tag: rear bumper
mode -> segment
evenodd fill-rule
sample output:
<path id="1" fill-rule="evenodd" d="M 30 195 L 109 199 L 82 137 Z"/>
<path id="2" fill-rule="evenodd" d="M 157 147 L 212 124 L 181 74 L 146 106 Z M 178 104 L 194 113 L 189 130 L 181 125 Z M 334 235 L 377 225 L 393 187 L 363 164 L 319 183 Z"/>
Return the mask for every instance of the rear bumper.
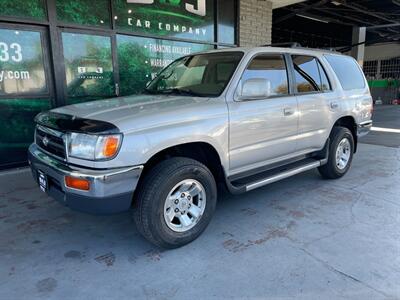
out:
<path id="1" fill-rule="evenodd" d="M 116 213 L 128 210 L 131 205 L 134 192 L 143 168 L 143 166 L 137 166 L 113 169 L 99 170 L 87 169 L 68 165 L 48 155 L 42 151 L 33 143 L 29 148 L 28 155 L 29 161 L 34 179 L 38 182 L 38 172 L 39 170 L 46 175 L 48 186 L 47 193 L 56 200 L 74 210 L 95 214 L 109 214 Z M 82 191 L 70 188 L 65 186 L 64 179 L 67 175 L 86 179 L 90 181 L 90 191 Z"/>
<path id="2" fill-rule="evenodd" d="M 360 137 L 367 135 L 371 129 L 372 125 L 372 120 L 370 120 L 368 121 L 362 122 L 357 125 L 357 136 Z"/>

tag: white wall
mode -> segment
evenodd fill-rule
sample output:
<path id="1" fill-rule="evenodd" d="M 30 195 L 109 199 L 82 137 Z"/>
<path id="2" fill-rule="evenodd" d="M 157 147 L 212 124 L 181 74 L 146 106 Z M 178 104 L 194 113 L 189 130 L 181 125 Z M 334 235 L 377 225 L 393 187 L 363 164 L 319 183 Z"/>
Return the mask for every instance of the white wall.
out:
<path id="1" fill-rule="evenodd" d="M 400 43 L 381 43 L 383 44 L 378 44 L 365 47 L 365 54 L 364 61 L 389 59 L 400 56 Z"/>

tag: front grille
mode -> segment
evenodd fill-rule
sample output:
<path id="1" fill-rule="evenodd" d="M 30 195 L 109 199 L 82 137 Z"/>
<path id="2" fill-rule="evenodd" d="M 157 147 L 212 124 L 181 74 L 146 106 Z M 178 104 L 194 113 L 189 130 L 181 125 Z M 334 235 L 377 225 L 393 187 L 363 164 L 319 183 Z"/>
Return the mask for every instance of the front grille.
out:
<path id="1" fill-rule="evenodd" d="M 62 134 L 46 128 L 40 127 L 38 126 L 36 129 L 36 143 L 39 147 L 48 152 L 60 158 L 65 159 L 66 157 L 64 141 L 62 137 Z"/>

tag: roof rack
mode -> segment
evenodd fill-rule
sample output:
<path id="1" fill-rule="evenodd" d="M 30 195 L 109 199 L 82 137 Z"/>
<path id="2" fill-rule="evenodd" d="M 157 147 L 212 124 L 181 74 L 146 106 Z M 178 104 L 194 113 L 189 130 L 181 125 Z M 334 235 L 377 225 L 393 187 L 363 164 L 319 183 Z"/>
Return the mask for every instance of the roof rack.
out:
<path id="1" fill-rule="evenodd" d="M 322 48 L 315 48 L 303 47 L 300 43 L 296 42 L 284 42 L 282 43 L 275 43 L 263 45 L 260 47 L 277 47 L 290 48 L 294 48 L 308 50 L 317 50 L 329 52 L 343 52 L 339 50 L 332 47 Z"/>
<path id="2" fill-rule="evenodd" d="M 260 46 L 264 47 L 280 47 L 295 48 L 302 47 L 300 43 L 296 42 L 284 42 L 280 43 L 274 43 L 262 45 Z"/>

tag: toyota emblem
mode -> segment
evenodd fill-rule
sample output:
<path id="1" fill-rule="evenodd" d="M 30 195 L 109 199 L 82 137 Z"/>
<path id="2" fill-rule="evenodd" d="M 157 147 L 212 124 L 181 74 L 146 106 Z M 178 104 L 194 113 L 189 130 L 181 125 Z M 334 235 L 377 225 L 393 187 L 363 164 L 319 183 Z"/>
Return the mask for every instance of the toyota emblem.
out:
<path id="1" fill-rule="evenodd" d="M 49 138 L 46 136 L 45 136 L 42 141 L 43 145 L 46 146 L 47 146 L 49 142 Z"/>

